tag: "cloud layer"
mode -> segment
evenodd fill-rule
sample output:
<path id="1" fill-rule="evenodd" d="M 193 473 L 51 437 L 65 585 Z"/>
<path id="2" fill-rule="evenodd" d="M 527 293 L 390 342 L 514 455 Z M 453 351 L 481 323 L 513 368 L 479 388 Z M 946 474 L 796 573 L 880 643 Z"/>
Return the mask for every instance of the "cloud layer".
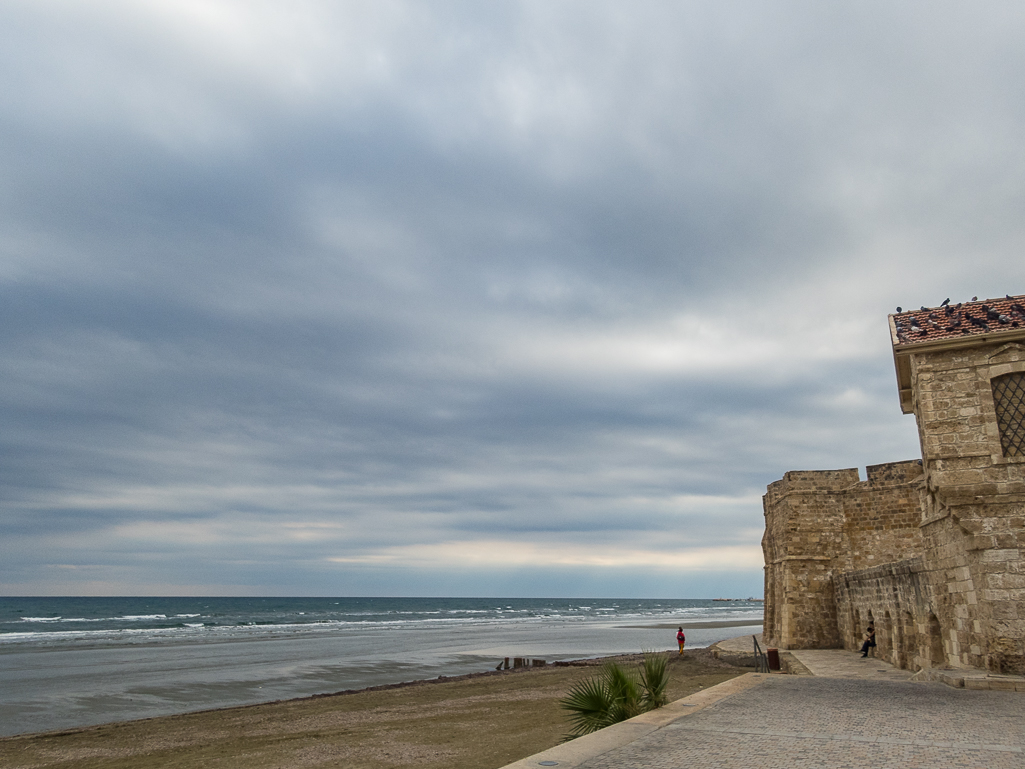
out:
<path id="1" fill-rule="evenodd" d="M 0 315 L 1 593 L 107 593 L 710 596 L 760 590 L 761 492 L 786 470 L 870 465 L 919 455 L 914 422 L 899 411 L 884 316 L 897 306 L 1025 292 L 1023 249 L 1025 12 L 1007 5 L 865 4 L 843 10 L 812 3 L 547 3 L 110 2 L 8 3 L 0 13 Z"/>

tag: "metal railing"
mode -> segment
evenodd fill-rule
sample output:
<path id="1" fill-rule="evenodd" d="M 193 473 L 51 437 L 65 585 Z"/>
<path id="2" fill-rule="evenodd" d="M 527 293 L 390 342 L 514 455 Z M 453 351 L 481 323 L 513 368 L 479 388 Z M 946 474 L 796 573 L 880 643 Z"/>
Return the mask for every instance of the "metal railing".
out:
<path id="1" fill-rule="evenodd" d="M 769 673 L 770 671 L 767 655 L 761 649 L 758 643 L 756 635 L 752 635 L 752 641 L 753 639 L 756 672 L 763 673 Z"/>

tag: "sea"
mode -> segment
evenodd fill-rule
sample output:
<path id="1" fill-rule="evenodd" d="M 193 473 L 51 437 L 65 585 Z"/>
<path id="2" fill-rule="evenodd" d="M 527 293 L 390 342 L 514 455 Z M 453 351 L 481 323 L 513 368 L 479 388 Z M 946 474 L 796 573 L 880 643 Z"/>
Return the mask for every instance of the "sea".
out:
<path id="1" fill-rule="evenodd" d="M 508 657 L 543 659 L 549 662 L 676 648 L 676 626 L 684 625 L 689 649 L 762 630 L 762 603 L 755 600 L 653 599 L 407 598 L 182 598 L 0 597 L 0 737 L 278 700 L 491 670 Z"/>

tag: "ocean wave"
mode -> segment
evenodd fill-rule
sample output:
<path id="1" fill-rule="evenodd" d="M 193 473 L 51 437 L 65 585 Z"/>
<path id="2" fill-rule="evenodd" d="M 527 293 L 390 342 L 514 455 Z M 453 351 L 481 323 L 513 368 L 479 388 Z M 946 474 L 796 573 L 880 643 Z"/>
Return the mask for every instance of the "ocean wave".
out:
<path id="1" fill-rule="evenodd" d="M 564 629 L 572 633 L 615 626 L 653 626 L 670 622 L 721 621 L 763 622 L 763 605 L 740 601 L 714 604 L 706 601 L 659 602 L 597 599 L 582 605 L 571 599 L 524 601 L 496 604 L 486 600 L 420 599 L 421 607 L 411 599 L 351 602 L 344 604 L 298 600 L 198 599 L 190 602 L 124 599 L 120 605 L 112 601 L 97 606 L 96 616 L 80 615 L 88 601 L 41 602 L 39 606 L 23 604 L 19 622 L 16 615 L 0 626 L 0 642 L 8 652 L 20 646 L 38 645 L 43 648 L 83 648 L 128 645 L 197 644 L 291 637 L 373 638 L 375 634 L 408 631 L 438 637 L 447 630 L 492 634 L 518 628 L 533 634 L 535 628 Z"/>
<path id="2" fill-rule="evenodd" d="M 21 621 L 30 622 L 52 623 L 54 622 L 69 623 L 90 623 L 130 621 L 134 622 L 167 619 L 167 616 L 163 614 L 155 614 L 151 615 L 126 615 L 110 617 L 63 617 L 59 616 L 55 617 L 21 617 Z M 175 617 L 188 618 L 202 616 L 199 614 L 179 614 Z"/>
<path id="3" fill-rule="evenodd" d="M 66 644 L 79 645 L 91 643 L 110 644 L 197 640 L 201 639 L 263 636 L 271 637 L 283 634 L 325 634 L 344 631 L 348 629 L 370 632 L 376 629 L 391 630 L 398 628 L 420 629 L 483 626 L 492 625 L 498 627 L 521 625 L 536 625 L 553 622 L 564 624 L 585 624 L 589 618 L 544 614 L 528 616 L 421 617 L 417 619 L 321 619 L 299 622 L 248 620 L 221 624 L 210 622 L 201 623 L 181 622 L 151 627 L 118 627 L 86 630 L 68 629 L 0 633 L 0 644 L 32 643 L 44 646 Z"/>

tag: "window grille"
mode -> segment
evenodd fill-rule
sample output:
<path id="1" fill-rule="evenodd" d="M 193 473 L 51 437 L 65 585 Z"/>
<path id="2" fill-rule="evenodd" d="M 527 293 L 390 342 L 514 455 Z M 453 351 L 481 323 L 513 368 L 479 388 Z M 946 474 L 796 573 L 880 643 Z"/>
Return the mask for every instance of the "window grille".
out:
<path id="1" fill-rule="evenodd" d="M 1000 437 L 1004 456 L 1009 457 L 1025 457 L 1025 372 L 1016 372 L 994 378 L 991 382 Z"/>

